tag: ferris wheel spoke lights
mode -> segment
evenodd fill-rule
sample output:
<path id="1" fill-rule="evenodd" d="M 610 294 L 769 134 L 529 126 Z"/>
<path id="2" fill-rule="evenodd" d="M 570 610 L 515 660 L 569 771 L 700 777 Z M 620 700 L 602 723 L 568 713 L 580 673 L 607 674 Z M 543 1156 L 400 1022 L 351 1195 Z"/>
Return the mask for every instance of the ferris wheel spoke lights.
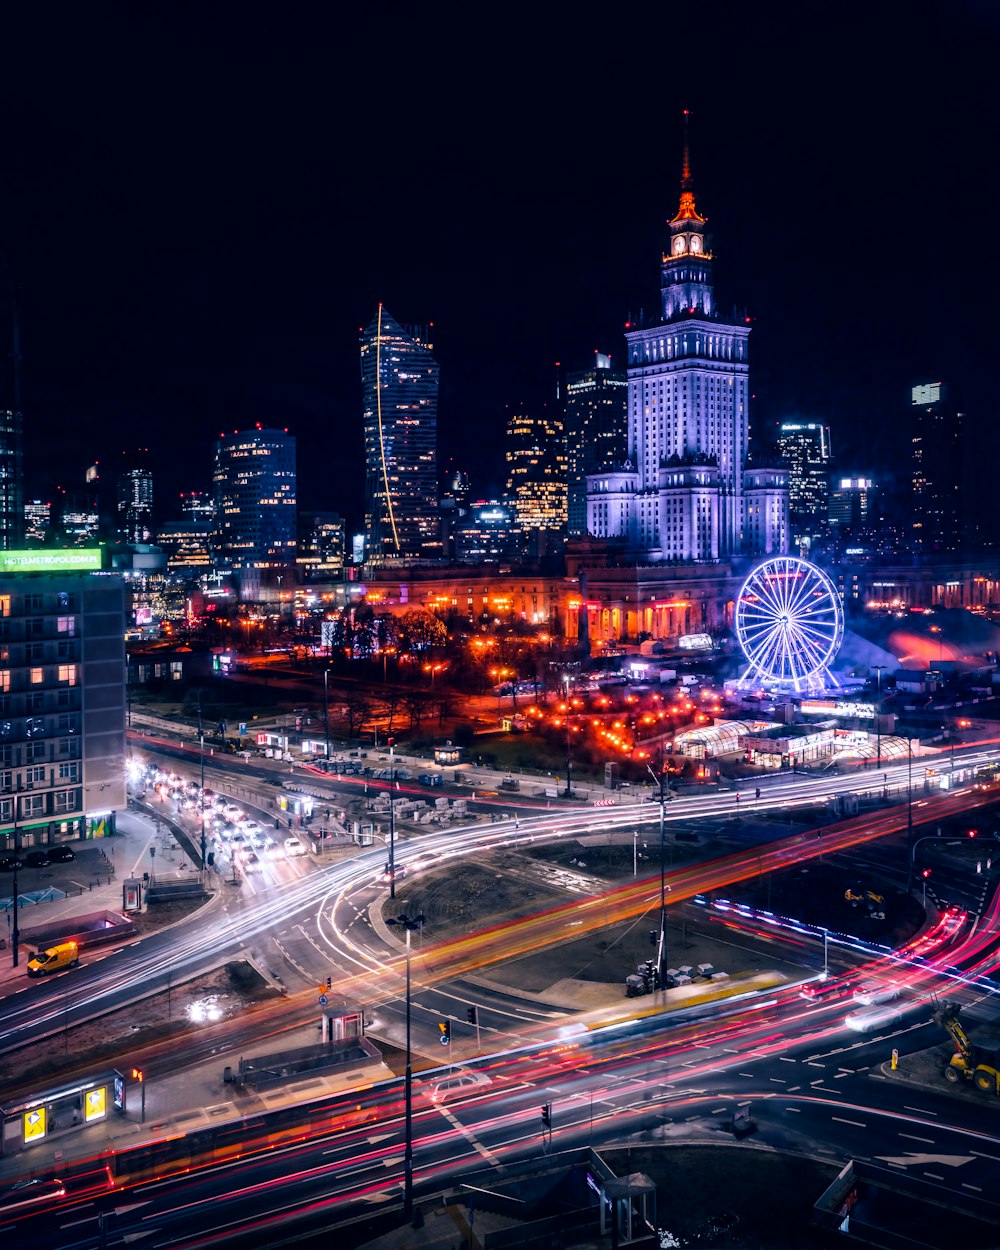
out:
<path id="1" fill-rule="evenodd" d="M 795 556 L 779 556 L 766 560 L 753 569 L 742 586 L 736 608 L 736 635 L 749 663 L 740 686 L 762 685 L 792 691 L 816 691 L 835 684 L 828 669 L 843 640 L 843 613 L 839 596 L 831 580 L 816 565 Z"/>

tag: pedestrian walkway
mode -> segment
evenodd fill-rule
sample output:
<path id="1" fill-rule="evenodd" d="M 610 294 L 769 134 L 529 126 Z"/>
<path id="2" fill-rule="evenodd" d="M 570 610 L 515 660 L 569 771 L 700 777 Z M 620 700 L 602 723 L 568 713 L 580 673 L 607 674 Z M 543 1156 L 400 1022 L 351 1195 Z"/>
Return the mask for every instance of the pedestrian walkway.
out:
<path id="1" fill-rule="evenodd" d="M 0 1156 L 0 1184 L 30 1175 L 43 1174 L 108 1151 L 129 1150 L 145 1143 L 218 1126 L 390 1078 L 393 1073 L 384 1065 L 375 1063 L 337 1075 L 311 1076 L 261 1093 L 223 1081 L 226 1063 L 236 1066 L 234 1056 L 221 1052 L 200 1065 L 138 1085 L 125 1071 L 128 1110 L 124 1115 L 113 1113 L 98 1123 L 66 1129 L 25 1150 Z M 317 1043 L 316 1024 L 312 1023 L 282 1036 L 279 1048 L 284 1051 Z"/>
<path id="2" fill-rule="evenodd" d="M 0 911 L 4 912 L 0 958 L 0 999 L 28 984 L 26 966 L 32 950 L 31 931 L 104 910 L 121 912 L 124 906 L 123 883 L 130 878 L 142 880 L 145 873 L 153 877 L 197 872 L 189 856 L 183 851 L 167 819 L 129 810 L 117 813 L 116 834 L 104 838 L 67 843 L 77 856 L 72 862 L 54 864 L 45 869 L 22 869 L 18 876 L 18 926 L 20 933 L 18 967 L 13 967 L 13 874 L 0 875 Z M 40 894 L 38 902 L 27 902 L 30 894 Z M 45 890 L 36 890 L 36 879 Z M 40 897 L 50 890 L 52 897 Z"/>

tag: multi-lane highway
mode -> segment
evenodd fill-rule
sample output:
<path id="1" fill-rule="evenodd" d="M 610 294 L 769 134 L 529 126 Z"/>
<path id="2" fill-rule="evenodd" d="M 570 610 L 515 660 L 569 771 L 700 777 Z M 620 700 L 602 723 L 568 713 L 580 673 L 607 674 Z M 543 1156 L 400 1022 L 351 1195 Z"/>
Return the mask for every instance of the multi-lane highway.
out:
<path id="1" fill-rule="evenodd" d="M 846 1035 L 843 1002 L 813 1005 L 789 990 L 762 997 L 733 1016 L 731 1003 L 692 1025 L 619 1033 L 606 1042 L 598 1029 L 582 1039 L 551 1013 L 496 1002 L 495 1056 L 486 1066 L 487 1082 L 462 1102 L 431 1103 L 418 1093 L 419 1183 L 434 1185 L 484 1162 L 525 1158 L 539 1149 L 538 1102 L 552 1101 L 557 1113 L 556 1138 L 562 1145 L 639 1133 L 693 1132 L 691 1125 L 710 1124 L 736 1100 L 752 1098 L 763 1133 L 782 1139 L 805 1127 L 837 1151 L 855 1127 L 866 1129 L 865 1150 L 847 1149 L 846 1154 L 901 1151 L 907 1125 L 929 1155 L 963 1157 L 963 1184 L 976 1187 L 974 1159 L 1000 1153 L 976 1104 L 962 1111 L 962 1123 L 984 1134 L 978 1154 L 956 1148 L 955 1104 L 932 1092 L 929 1107 L 899 1103 L 899 1087 L 883 1080 L 873 1060 L 884 1057 L 890 1041 Z M 301 927 L 323 968 L 341 968 L 338 988 L 387 1003 L 401 994 L 402 956 L 359 918 L 382 887 L 373 878 L 385 855 L 381 849 L 312 873 L 293 860 L 261 871 L 249 896 L 236 894 L 201 917 L 197 925 L 149 939 L 61 983 L 57 1004 L 46 988 L 18 995 L 0 1006 L 1 1046 L 8 1048 L 189 975 Z M 239 1245 L 268 1244 L 276 1225 L 288 1220 L 323 1223 L 399 1195 L 400 1131 L 399 1083 L 390 1083 L 348 1106 L 330 1105 L 323 1132 L 313 1115 L 307 1141 L 293 1140 L 260 1160 L 214 1165 L 194 1179 L 158 1180 L 109 1199 L 116 1212 L 111 1239 L 145 1236 L 149 1245 L 198 1245 L 240 1237 Z M 597 908 L 587 897 L 495 929 L 425 946 L 413 967 L 418 984 L 447 990 L 470 971 L 514 954 L 579 934 L 579 921 L 596 926 L 659 905 L 659 874 L 607 892 Z M 672 902 L 810 857 L 859 845 L 907 825 L 904 806 L 764 844 L 669 873 Z M 649 805 L 548 813 L 509 822 L 424 834 L 399 845 L 397 861 L 414 874 L 499 845 L 523 845 L 575 831 L 634 826 Z M 938 973 L 955 989 L 958 935 L 951 933 L 936 966 L 927 952 L 895 971 L 908 981 L 909 1009 L 890 1037 L 895 1046 L 927 1045 L 926 998 Z M 31 1217 L 45 1245 L 93 1245 L 98 1209 L 110 1202 L 105 1194 Z M 977 954 L 961 968 L 961 992 L 985 991 L 995 961 L 992 914 L 976 927 Z M 915 821 L 939 819 L 993 798 L 970 791 L 920 797 Z M 733 815 L 732 796 L 678 800 L 665 808 L 665 821 Z M 816 782 L 794 777 L 768 788 L 760 805 L 815 805 Z M 824 780 L 821 793 L 871 787 L 871 777 Z M 905 765 L 886 770 L 890 787 L 906 775 Z M 273 1145 L 262 1122 L 260 1146 Z"/>

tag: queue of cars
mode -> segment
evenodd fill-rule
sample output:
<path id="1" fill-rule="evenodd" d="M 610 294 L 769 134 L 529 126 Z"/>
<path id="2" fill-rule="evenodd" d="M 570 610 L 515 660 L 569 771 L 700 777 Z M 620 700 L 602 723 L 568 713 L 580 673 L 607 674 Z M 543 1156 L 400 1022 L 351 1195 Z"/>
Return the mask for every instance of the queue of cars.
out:
<path id="1" fill-rule="evenodd" d="M 151 769 L 146 783 L 163 798 L 189 814 L 200 818 L 203 803 L 206 830 L 214 839 L 218 850 L 229 856 L 247 872 L 258 872 L 265 861 L 307 854 L 307 848 L 298 838 L 288 837 L 281 841 L 256 818 L 249 814 L 229 797 L 206 790 L 203 797 L 197 782 Z"/>
<path id="2" fill-rule="evenodd" d="M 857 1007 L 846 1015 L 844 1023 L 851 1031 L 868 1034 L 893 1028 L 902 1023 L 902 1010 L 895 1004 L 901 995 L 901 987 L 893 982 L 870 981 L 860 983 L 852 989 L 849 981 L 835 977 L 808 982 L 799 991 L 802 998 L 817 1004 L 850 998 Z"/>

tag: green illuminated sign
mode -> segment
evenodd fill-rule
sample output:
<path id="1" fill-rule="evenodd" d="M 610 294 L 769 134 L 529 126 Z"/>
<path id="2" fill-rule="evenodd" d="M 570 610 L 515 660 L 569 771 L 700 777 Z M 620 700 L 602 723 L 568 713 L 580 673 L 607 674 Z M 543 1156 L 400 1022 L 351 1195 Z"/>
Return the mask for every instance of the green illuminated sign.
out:
<path id="1" fill-rule="evenodd" d="M 61 572 L 102 570 L 102 552 L 101 547 L 57 550 L 16 550 L 0 551 L 0 574 L 22 572 Z"/>

